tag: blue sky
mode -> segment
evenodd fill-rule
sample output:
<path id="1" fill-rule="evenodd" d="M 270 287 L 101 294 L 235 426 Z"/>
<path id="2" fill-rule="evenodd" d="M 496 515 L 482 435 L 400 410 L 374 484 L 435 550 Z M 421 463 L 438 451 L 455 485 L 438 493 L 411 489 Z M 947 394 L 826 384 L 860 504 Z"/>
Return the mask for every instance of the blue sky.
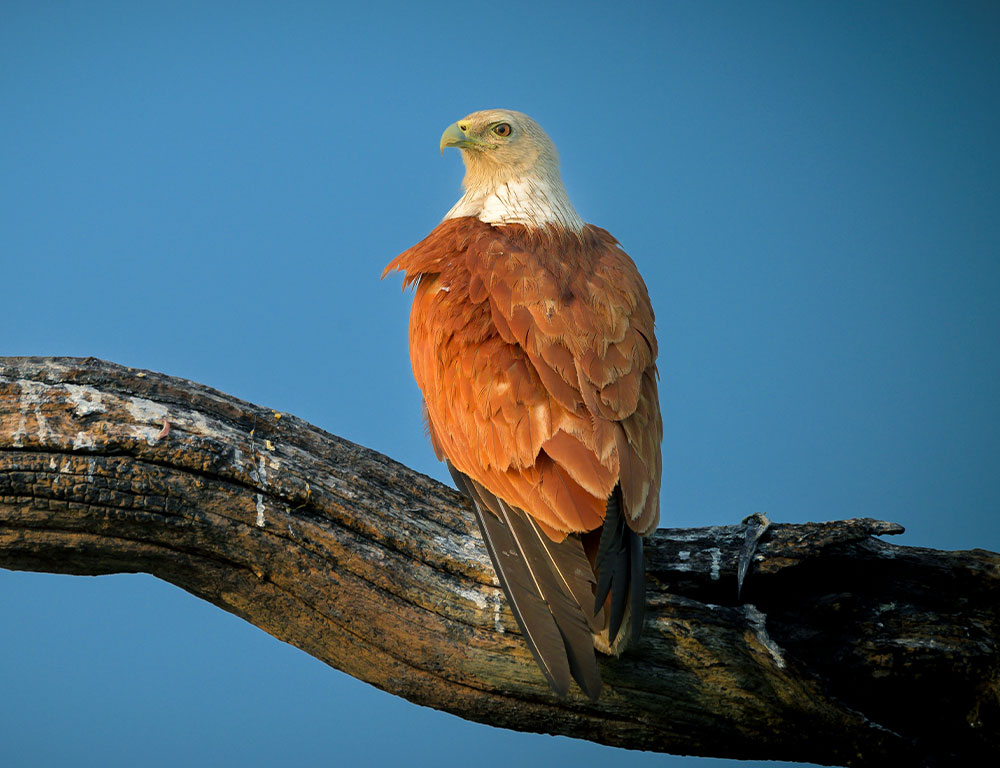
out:
<path id="1" fill-rule="evenodd" d="M 873 516 L 905 524 L 904 545 L 1000 549 L 1000 13 L 995 3 L 532 3 L 109 3 L 5 2 L 0 3 L 0 355 L 91 355 L 189 378 L 302 418 L 446 481 L 424 438 L 405 346 L 409 302 L 396 277 L 379 282 L 383 265 L 433 228 L 460 193 L 461 159 L 436 148 L 443 127 L 475 109 L 504 106 L 532 114 L 559 146 L 567 187 L 581 216 L 618 236 L 646 278 L 657 315 L 664 422 L 663 525 L 728 524 L 758 510 L 781 522 Z M 571 740 L 498 731 L 418 707 L 354 681 L 215 608 L 148 577 L 71 578 L 0 571 L 0 735 L 7 765 L 328 764 L 348 758 L 364 766 L 405 758 L 412 765 L 541 765 L 560 760 L 616 766 L 730 764 L 617 751 Z"/>

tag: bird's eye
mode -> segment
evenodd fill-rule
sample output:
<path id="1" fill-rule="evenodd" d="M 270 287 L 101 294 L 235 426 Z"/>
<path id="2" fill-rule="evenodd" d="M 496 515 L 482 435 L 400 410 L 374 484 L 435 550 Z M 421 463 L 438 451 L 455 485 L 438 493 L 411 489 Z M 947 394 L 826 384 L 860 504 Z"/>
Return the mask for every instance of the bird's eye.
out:
<path id="1" fill-rule="evenodd" d="M 501 123 L 493 127 L 492 131 L 499 137 L 507 137 L 511 135 L 512 129 L 510 125 L 506 123 Z"/>

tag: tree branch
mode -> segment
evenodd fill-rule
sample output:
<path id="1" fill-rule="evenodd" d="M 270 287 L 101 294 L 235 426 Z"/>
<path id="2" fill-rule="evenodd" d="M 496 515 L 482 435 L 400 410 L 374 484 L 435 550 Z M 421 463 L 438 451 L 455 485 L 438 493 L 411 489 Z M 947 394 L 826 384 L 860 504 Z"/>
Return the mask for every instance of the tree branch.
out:
<path id="1" fill-rule="evenodd" d="M 87 575 L 145 571 L 173 583 L 358 678 L 415 702 L 493 725 L 572 736 L 628 748 L 725 757 L 788 760 L 862 766 L 893 761 L 937 766 L 994 756 L 1000 751 L 1000 678 L 997 643 L 1000 596 L 1000 555 L 984 551 L 950 552 L 895 546 L 874 538 L 903 528 L 872 520 L 772 526 L 762 540 L 740 601 L 736 596 L 736 565 L 744 526 L 658 531 L 648 545 L 649 605 L 641 647 L 600 663 L 606 691 L 595 704 L 574 689 L 565 700 L 552 695 L 522 641 L 504 602 L 466 502 L 456 492 L 375 452 L 334 437 L 290 415 L 273 412 L 188 381 L 90 359 L 0 358 L 0 567 Z"/>

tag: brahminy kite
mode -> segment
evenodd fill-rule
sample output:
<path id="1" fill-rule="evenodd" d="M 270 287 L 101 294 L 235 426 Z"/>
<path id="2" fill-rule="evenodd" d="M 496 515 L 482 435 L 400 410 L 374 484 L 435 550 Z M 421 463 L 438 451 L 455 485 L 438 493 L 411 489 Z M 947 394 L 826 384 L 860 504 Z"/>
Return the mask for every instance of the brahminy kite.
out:
<path id="1" fill-rule="evenodd" d="M 606 230 L 582 222 L 563 187 L 555 144 L 532 118 L 513 110 L 476 111 L 444 130 L 439 148 L 459 147 L 465 164 L 464 194 L 429 236 L 394 259 L 384 271 L 404 270 L 404 287 L 416 284 L 409 329 L 411 364 L 424 400 L 428 432 L 437 457 L 445 461 L 459 489 L 471 497 L 486 546 L 518 626 L 548 683 L 561 696 L 568 691 L 572 677 L 589 697 L 598 698 L 602 684 L 594 648 L 615 655 L 639 637 L 645 604 L 643 540 L 658 524 L 662 425 L 658 401 L 654 317 L 647 289 L 632 260 Z"/>

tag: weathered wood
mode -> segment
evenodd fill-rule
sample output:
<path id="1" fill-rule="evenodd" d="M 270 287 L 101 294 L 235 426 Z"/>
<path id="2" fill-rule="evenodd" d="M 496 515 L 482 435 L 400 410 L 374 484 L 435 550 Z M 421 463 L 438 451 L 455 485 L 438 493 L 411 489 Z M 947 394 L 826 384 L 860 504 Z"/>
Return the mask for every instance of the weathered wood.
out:
<path id="1" fill-rule="evenodd" d="M 641 647 L 601 664 L 606 690 L 595 704 L 574 689 L 565 700 L 553 697 L 522 641 L 501 596 L 467 504 L 456 492 L 377 453 L 335 437 L 291 416 L 247 403 L 192 382 L 94 360 L 0 358 L 0 567 L 77 574 L 149 572 L 204 598 L 355 677 L 414 701 L 495 726 L 568 735 L 623 747 L 689 754 L 854 765 L 912 764 L 948 765 L 997 755 L 1000 744 L 1000 677 L 997 648 L 1000 556 L 986 551 L 949 552 L 894 546 L 872 536 L 901 532 L 900 526 L 869 520 L 771 526 L 761 541 L 741 599 L 736 598 L 736 567 L 744 526 L 659 531 L 648 546 L 649 606 Z"/>

